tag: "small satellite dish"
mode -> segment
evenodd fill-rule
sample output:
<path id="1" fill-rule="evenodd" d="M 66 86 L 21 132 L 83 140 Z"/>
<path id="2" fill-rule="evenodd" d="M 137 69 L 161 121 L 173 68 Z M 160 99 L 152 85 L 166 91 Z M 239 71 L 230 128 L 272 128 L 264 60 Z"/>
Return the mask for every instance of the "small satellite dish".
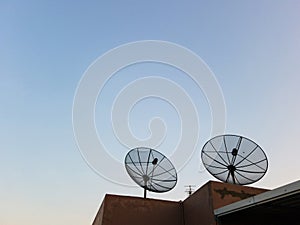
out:
<path id="1" fill-rule="evenodd" d="M 177 175 L 176 171 L 174 167 L 168 158 L 159 152 L 153 149 L 144 147 L 139 147 L 133 149 L 128 152 L 125 158 L 125 166 L 128 173 L 131 178 L 140 186 L 144 189 L 144 198 L 146 198 L 146 190 L 160 193 L 169 191 L 174 188 L 177 182 Z"/>
<path id="2" fill-rule="evenodd" d="M 250 184 L 255 182 L 261 179 L 265 174 L 267 170 L 268 166 L 268 161 L 266 155 L 260 146 L 254 142 L 247 138 L 237 135 L 221 135 L 213 138 L 206 142 L 206 143 L 203 147 L 201 154 L 202 161 L 205 167 L 211 175 L 224 182 L 243 185 Z"/>

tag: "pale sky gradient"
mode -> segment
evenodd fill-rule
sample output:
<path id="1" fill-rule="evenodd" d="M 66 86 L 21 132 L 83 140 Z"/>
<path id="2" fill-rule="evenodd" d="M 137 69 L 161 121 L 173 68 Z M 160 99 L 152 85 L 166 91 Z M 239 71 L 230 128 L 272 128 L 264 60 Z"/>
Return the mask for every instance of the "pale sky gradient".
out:
<path id="1" fill-rule="evenodd" d="M 97 175 L 84 161 L 76 145 L 72 125 L 72 104 L 77 85 L 84 72 L 95 59 L 110 49 L 129 42 L 153 39 L 173 42 L 189 48 L 203 59 L 214 73 L 223 91 L 227 112 L 227 123 L 226 132 L 240 134 L 252 139 L 264 149 L 269 159 L 269 169 L 266 175 L 258 182 L 252 185 L 265 188 L 274 188 L 299 179 L 300 163 L 300 148 L 298 143 L 300 131 L 300 105 L 299 101 L 300 67 L 300 1 L 278 1 L 157 1 L 53 1 L 11 1 L 1 0 L 0 5 L 0 106 L 0 152 L 0 225 L 25 225 L 40 224 L 44 225 L 91 224 L 105 193 L 141 196 L 143 191 L 139 188 L 130 188 L 114 184 Z M 192 184 L 197 188 L 214 178 L 204 171 L 200 161 L 200 151 L 203 144 L 210 138 L 209 129 L 210 114 L 204 97 L 189 80 L 182 79 L 178 73 L 172 79 L 186 88 L 200 111 L 201 135 L 199 141 L 199 148 L 187 166 L 178 174 L 179 180 L 177 186 L 170 192 L 163 194 L 149 194 L 149 197 L 178 200 L 186 198 L 185 185 Z M 171 107 L 161 101 L 145 102 L 133 110 L 132 120 L 136 119 L 133 130 L 144 138 L 148 119 L 153 115 L 165 116 L 171 132 L 166 140 L 171 147 L 178 136 L 178 126 L 177 115 Z M 105 101 L 98 100 L 97 107 L 99 114 L 98 123 L 105 122 L 109 127 L 109 120 L 105 120 L 101 113 L 105 113 L 107 103 L 116 89 L 122 86 L 122 82 L 128 82 L 120 72 L 104 92 Z M 106 145 L 113 146 L 111 153 L 121 160 L 124 155 L 124 151 L 118 152 L 118 143 L 107 132 Z M 160 107 L 161 111 L 147 114 L 140 114 L 146 106 Z M 171 74 L 166 74 L 164 68 L 156 67 L 151 72 L 171 78 Z M 127 175 L 125 170 L 116 172 Z"/>

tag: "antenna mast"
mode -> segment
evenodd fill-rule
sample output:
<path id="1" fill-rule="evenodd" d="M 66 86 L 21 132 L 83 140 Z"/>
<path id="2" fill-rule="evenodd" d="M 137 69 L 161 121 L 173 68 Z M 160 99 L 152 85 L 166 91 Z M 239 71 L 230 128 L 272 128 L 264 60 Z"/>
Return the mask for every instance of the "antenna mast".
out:
<path id="1" fill-rule="evenodd" d="M 194 190 L 191 188 L 196 186 L 194 185 L 187 185 L 184 187 L 187 187 L 186 191 L 184 192 L 188 193 L 189 196 L 192 195 L 192 194 Z"/>

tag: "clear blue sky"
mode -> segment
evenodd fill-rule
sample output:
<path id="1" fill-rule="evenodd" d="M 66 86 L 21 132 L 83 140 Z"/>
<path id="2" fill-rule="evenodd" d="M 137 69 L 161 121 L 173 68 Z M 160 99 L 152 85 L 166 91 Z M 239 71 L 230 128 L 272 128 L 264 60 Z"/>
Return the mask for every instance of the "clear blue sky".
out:
<path id="1" fill-rule="evenodd" d="M 76 145 L 72 125 L 72 105 L 76 88 L 84 72 L 93 61 L 110 49 L 129 42 L 153 39 L 173 42 L 188 48 L 200 56 L 208 65 L 214 73 L 222 89 L 226 104 L 227 114 L 226 132 L 241 134 L 255 140 L 265 151 L 268 156 L 270 164 L 269 170 L 263 179 L 253 185 L 266 188 L 274 188 L 299 179 L 300 166 L 299 161 L 300 106 L 299 102 L 300 66 L 300 1 L 292 1 L 126 1 L 4 1 L 0 1 L 0 121 L 1 126 L 0 145 L 0 224 L 11 225 L 21 224 L 25 225 L 40 224 L 46 225 L 91 224 L 105 193 L 142 196 L 142 189 L 122 186 L 110 182 L 97 175 L 84 161 Z M 190 93 L 200 110 L 203 127 L 199 142 L 199 148 L 189 163 L 179 174 L 179 182 L 172 192 L 164 194 L 150 194 L 150 197 L 179 200 L 186 197 L 184 185 L 193 184 L 197 187 L 214 178 L 202 170 L 199 155 L 201 147 L 210 136 L 206 121 L 210 119 L 207 105 L 201 107 L 202 97 L 197 98 L 197 93 Z M 175 124 L 171 129 L 176 132 L 176 114 L 173 109 L 158 101 L 141 103 L 133 112 L 140 122 L 150 117 L 139 113 L 148 105 L 161 107 L 162 115 L 171 115 L 165 122 Z M 142 122 L 140 128 L 136 122 L 136 131 L 143 135 L 143 130 L 148 124 Z M 178 137 L 174 131 L 166 140 L 171 142 Z M 119 145 L 108 137 L 105 144 L 113 146 Z M 99 101 L 97 106 L 99 110 L 106 110 L 104 102 Z M 124 152 L 111 152 L 122 160 Z M 189 85 L 189 81 L 182 81 L 184 87 Z M 111 86 L 111 90 L 121 85 Z M 105 93 L 108 98 L 112 92 Z M 116 172 L 126 174 L 125 170 Z M 122 79 L 121 73 L 117 78 Z"/>

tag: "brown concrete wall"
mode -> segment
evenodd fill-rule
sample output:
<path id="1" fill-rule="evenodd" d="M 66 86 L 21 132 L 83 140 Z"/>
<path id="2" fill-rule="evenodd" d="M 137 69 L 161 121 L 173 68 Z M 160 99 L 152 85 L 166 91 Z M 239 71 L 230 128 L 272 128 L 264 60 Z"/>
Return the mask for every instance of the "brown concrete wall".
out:
<path id="1" fill-rule="evenodd" d="M 217 225 L 214 215 L 213 210 L 221 207 L 266 191 L 268 190 L 264 189 L 256 188 L 219 182 L 213 181 L 209 181 L 190 196 L 182 202 L 178 202 L 150 199 L 135 197 L 112 195 L 106 195 L 93 223 L 93 225 Z"/>
<path id="2" fill-rule="evenodd" d="M 212 201 L 213 209 L 216 209 L 221 207 L 241 200 L 261 193 L 267 191 L 267 189 L 256 188 L 245 186 L 233 184 L 219 182 L 211 181 L 210 184 L 211 193 L 212 197 Z"/>
<path id="3" fill-rule="evenodd" d="M 216 225 L 216 223 L 213 211 L 218 208 L 251 196 L 267 191 L 266 189 L 255 188 L 244 186 L 225 183 L 213 181 L 210 181 L 204 185 L 190 196 L 183 202 L 184 212 L 185 225 Z"/>
<path id="4" fill-rule="evenodd" d="M 165 201 L 161 200 L 147 199 L 135 197 L 120 196 L 112 195 L 106 195 L 104 201 L 104 214 L 102 214 L 102 219 L 95 219 L 94 225 L 183 225 L 183 215 L 182 204 L 179 202 Z"/>
<path id="5" fill-rule="evenodd" d="M 104 207 L 105 199 L 104 199 L 100 207 L 100 209 L 99 209 L 93 222 L 92 225 L 101 225 L 102 223 L 103 216 L 104 212 Z"/>
<path id="6" fill-rule="evenodd" d="M 208 182 L 186 199 L 185 199 L 183 203 L 184 211 L 184 215 L 185 225 L 209 225 L 216 224 L 214 218 L 212 201 L 210 191 L 210 182 Z"/>

